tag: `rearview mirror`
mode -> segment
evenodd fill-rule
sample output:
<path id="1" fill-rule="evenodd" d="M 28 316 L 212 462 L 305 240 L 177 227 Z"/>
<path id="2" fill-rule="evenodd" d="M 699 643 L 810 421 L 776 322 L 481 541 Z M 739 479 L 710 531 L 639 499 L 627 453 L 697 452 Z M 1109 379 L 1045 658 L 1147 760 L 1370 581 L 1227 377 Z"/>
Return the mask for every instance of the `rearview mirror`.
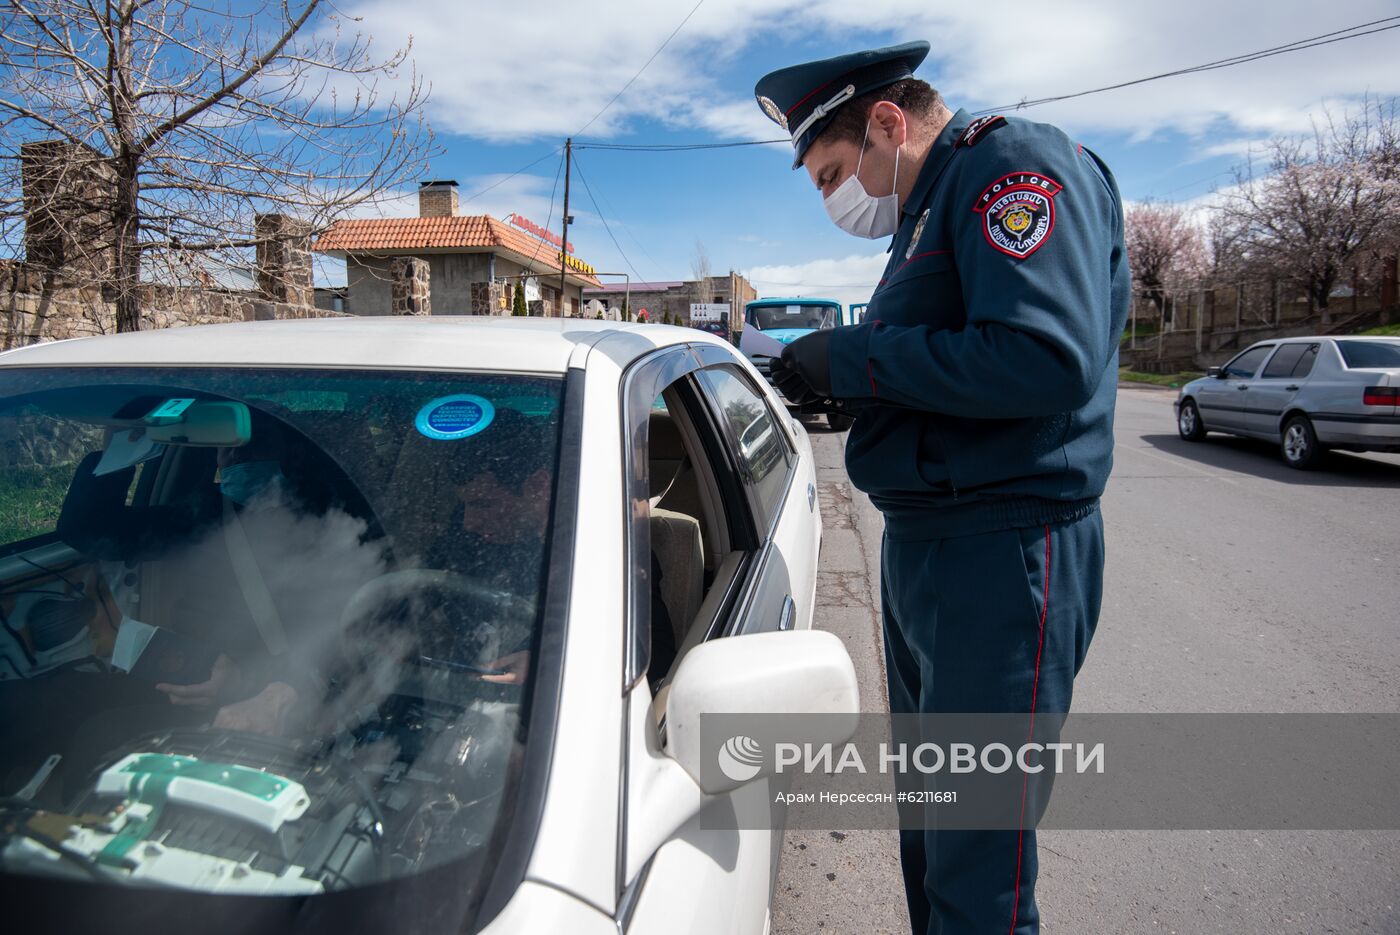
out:
<path id="1" fill-rule="evenodd" d="M 237 447 L 247 444 L 251 437 L 251 418 L 248 405 L 233 401 L 195 401 L 180 408 L 173 421 L 152 425 L 146 428 L 146 437 L 157 443 L 205 447 Z"/>
<path id="2" fill-rule="evenodd" d="M 666 703 L 667 751 L 708 795 L 719 794 L 769 775 L 774 770 L 767 758 L 762 769 L 741 783 L 701 768 L 706 756 L 718 756 L 718 751 L 701 749 L 701 716 L 707 714 L 815 714 L 829 717 L 802 719 L 823 736 L 791 736 L 794 743 L 843 743 L 856 730 L 859 696 L 853 664 L 839 637 L 825 631 L 801 630 L 742 635 L 705 642 L 687 653 L 673 679 Z"/>

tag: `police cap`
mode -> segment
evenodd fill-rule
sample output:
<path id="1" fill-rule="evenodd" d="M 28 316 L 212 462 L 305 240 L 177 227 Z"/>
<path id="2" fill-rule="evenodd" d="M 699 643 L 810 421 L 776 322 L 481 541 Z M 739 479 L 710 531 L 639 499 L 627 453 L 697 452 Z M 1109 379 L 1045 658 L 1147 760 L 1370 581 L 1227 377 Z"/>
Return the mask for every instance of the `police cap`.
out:
<path id="1" fill-rule="evenodd" d="M 925 41 L 915 41 L 884 48 L 857 52 L 783 68 L 765 75 L 755 85 L 755 96 L 764 113 L 791 136 L 795 154 L 793 169 L 801 165 L 807 149 L 831 121 L 837 109 L 851 99 L 910 77 L 929 52 L 931 46 Z"/>

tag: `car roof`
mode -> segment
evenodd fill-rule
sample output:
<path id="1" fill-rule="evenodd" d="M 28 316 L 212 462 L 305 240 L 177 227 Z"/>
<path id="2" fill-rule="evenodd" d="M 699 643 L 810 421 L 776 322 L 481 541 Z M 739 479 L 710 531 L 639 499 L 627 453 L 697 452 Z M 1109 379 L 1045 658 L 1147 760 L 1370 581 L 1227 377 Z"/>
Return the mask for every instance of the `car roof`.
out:
<path id="1" fill-rule="evenodd" d="M 30 346 L 0 354 L 0 366 L 242 366 L 457 370 L 564 373 L 577 347 L 590 347 L 610 335 L 627 332 L 638 349 L 691 341 L 717 341 L 698 329 L 577 319 L 442 315 L 438 316 L 376 316 L 299 319 L 179 327 L 66 340 Z"/>
<path id="2" fill-rule="evenodd" d="M 842 307 L 840 303 L 832 299 L 825 298 L 799 297 L 791 298 L 769 298 L 754 300 L 746 303 L 746 307 L 781 305 L 797 304 L 818 305 L 829 305 L 839 309 Z"/>
<path id="3" fill-rule="evenodd" d="M 1255 342 L 1245 349 L 1250 349 L 1254 347 L 1289 342 L 1316 342 L 1341 340 L 1383 343 L 1395 343 L 1400 342 L 1400 336 L 1362 335 L 1295 335 L 1263 339 Z"/>

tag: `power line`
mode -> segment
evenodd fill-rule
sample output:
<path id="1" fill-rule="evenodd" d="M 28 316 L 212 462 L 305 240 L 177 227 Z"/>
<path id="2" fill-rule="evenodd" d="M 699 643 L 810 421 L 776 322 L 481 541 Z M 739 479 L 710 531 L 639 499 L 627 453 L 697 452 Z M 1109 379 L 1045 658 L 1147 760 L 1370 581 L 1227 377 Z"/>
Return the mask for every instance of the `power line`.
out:
<path id="1" fill-rule="evenodd" d="M 639 282 L 645 281 L 620 246 L 598 204 L 584 173 L 581 168 L 581 163 L 575 160 L 574 165 L 597 214 L 615 247 Z"/>
<path id="2" fill-rule="evenodd" d="M 996 114 L 1010 110 L 1021 110 L 1044 104 L 1079 98 L 1168 78 L 1231 67 L 1291 52 L 1295 52 L 1400 28 L 1400 16 L 1392 16 L 1276 46 L 1206 63 L 1072 93 L 1028 100 L 976 111 L 973 116 Z M 593 143 L 581 144 L 575 147 L 617 151 L 650 152 L 677 152 L 734 148 L 782 143 L 791 144 L 789 139 L 716 143 L 648 144 Z"/>
<path id="3" fill-rule="evenodd" d="M 1400 16 L 1393 16 L 1298 40 L 1287 44 L 1171 71 L 1077 92 L 1009 104 L 977 111 L 975 116 L 994 114 L 1006 110 L 1018 110 L 1047 103 L 1069 100 L 1173 77 L 1231 67 L 1291 52 L 1299 51 L 1400 28 Z M 1392 23 L 1385 26 L 1379 24 Z"/>
<path id="4" fill-rule="evenodd" d="M 548 158 L 559 153 L 564 148 L 560 146 L 520 168 L 490 185 L 477 191 L 463 200 L 462 204 L 467 203 L 501 185 L 524 172 Z"/>
<path id="5" fill-rule="evenodd" d="M 563 169 L 564 161 L 562 157 L 557 168 L 553 187 L 551 193 L 550 208 L 544 230 L 548 230 L 553 215 L 555 196 L 557 192 L 559 179 Z M 527 268 L 532 269 L 539 252 L 545 242 L 542 238 L 538 239 L 536 251 L 532 256 Z M 562 250 L 566 249 L 567 244 L 561 249 Z"/>
<path id="6" fill-rule="evenodd" d="M 623 87 L 581 128 L 572 135 L 578 137 L 618 100 L 631 86 L 674 38 L 703 4 L 706 0 L 699 0 L 684 18 Z"/>
<path id="7" fill-rule="evenodd" d="M 624 226 L 623 229 L 625 233 L 645 258 L 650 262 L 655 270 L 664 267 L 649 251 L 633 232 L 630 226 Z M 600 203 L 607 206 L 609 212 L 617 216 L 621 215 L 600 188 L 597 198 Z"/>
<path id="8" fill-rule="evenodd" d="M 575 149 L 591 149 L 621 151 L 663 152 L 672 152 L 732 148 L 765 145 L 779 143 L 791 145 L 789 137 L 771 140 L 735 142 L 708 143 L 660 144 L 620 144 L 598 143 L 576 144 Z"/>

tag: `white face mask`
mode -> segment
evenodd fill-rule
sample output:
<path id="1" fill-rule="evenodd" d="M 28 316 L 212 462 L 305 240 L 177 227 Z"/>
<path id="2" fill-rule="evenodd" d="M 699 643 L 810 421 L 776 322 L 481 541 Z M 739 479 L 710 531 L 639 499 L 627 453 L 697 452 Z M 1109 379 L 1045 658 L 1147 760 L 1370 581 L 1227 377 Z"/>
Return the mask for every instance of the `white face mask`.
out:
<path id="1" fill-rule="evenodd" d="M 890 194 L 878 197 L 870 195 L 858 178 L 869 130 L 868 120 L 856 171 L 824 200 L 824 206 L 833 223 L 851 235 L 868 239 L 876 239 L 895 234 L 898 228 L 898 206 L 897 187 L 899 150 L 896 151 L 894 182 Z"/>

